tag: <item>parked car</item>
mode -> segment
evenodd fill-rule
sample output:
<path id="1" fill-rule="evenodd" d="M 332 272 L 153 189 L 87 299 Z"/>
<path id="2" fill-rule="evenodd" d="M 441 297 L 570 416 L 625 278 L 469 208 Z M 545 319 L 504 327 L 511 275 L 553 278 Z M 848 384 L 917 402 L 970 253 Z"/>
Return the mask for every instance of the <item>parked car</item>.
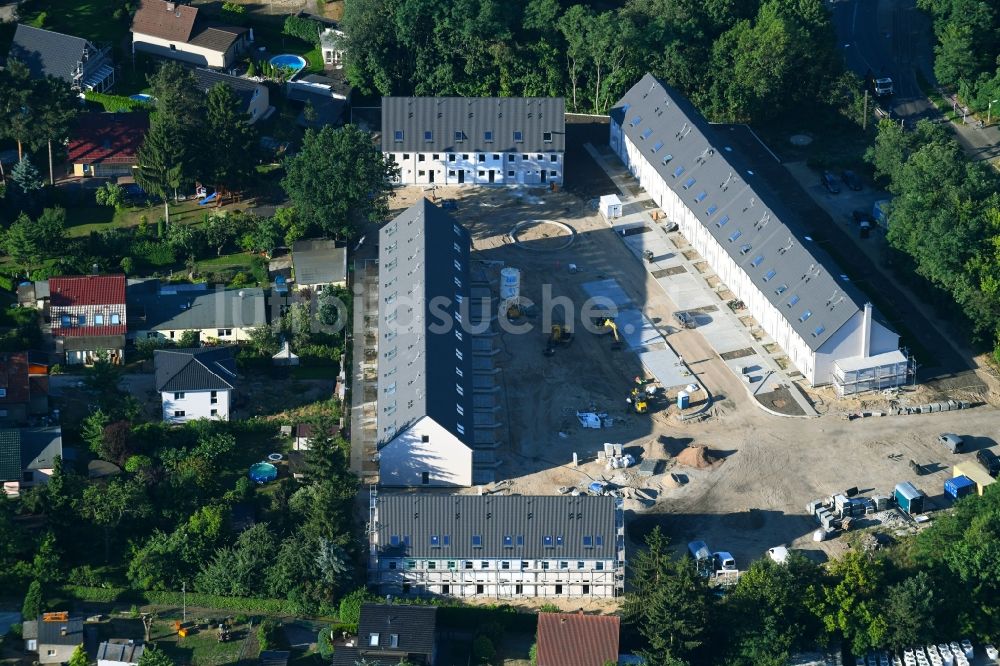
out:
<path id="1" fill-rule="evenodd" d="M 992 477 L 997 478 L 1000 473 L 1000 458 L 992 450 L 983 448 L 979 450 L 976 457 L 978 462 L 983 466 Z"/>
<path id="2" fill-rule="evenodd" d="M 689 552 L 695 560 L 709 559 L 712 555 L 707 545 L 704 541 L 697 540 L 689 543 L 688 546 Z"/>
<path id="3" fill-rule="evenodd" d="M 736 571 L 737 569 L 735 559 L 730 552 L 721 551 L 713 554 L 716 569 L 723 571 Z"/>
<path id="4" fill-rule="evenodd" d="M 821 182 L 825 189 L 832 194 L 840 194 L 840 188 L 835 177 L 830 171 L 824 171 L 821 177 Z"/>
<path id="5" fill-rule="evenodd" d="M 953 453 L 959 453 L 963 451 L 964 443 L 962 437 L 952 433 L 941 433 L 938 438 L 938 442 Z"/>
<path id="6" fill-rule="evenodd" d="M 853 191 L 860 191 L 862 188 L 862 182 L 859 176 L 854 172 L 850 170 L 845 170 L 841 175 L 843 181 L 847 186 L 847 187 Z"/>

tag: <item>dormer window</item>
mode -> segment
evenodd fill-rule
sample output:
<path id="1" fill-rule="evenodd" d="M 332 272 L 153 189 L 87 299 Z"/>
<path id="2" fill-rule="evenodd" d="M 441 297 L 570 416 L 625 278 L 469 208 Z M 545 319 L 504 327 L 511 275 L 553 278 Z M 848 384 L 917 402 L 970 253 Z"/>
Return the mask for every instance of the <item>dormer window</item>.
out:
<path id="1" fill-rule="evenodd" d="M 720 220 L 716 223 L 716 227 L 721 228 L 727 224 L 730 220 L 730 216 L 726 215 L 719 219 Z"/>

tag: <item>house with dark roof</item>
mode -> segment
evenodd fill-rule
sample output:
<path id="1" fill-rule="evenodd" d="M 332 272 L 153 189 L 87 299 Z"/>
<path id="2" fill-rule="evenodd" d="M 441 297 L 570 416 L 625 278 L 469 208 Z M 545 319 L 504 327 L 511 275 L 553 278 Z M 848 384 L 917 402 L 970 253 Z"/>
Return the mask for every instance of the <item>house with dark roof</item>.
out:
<path id="1" fill-rule="evenodd" d="M 615 615 L 593 615 L 540 612 L 538 616 L 537 639 L 537 666 L 605 666 L 608 662 L 618 664 L 619 649 L 620 618 Z"/>
<path id="2" fill-rule="evenodd" d="M 254 287 L 235 289 L 213 288 L 206 284 L 176 285 L 162 283 L 156 279 L 130 283 L 127 288 L 127 297 L 130 326 L 129 339 L 161 338 L 168 340 L 179 340 L 185 332 L 196 331 L 201 342 L 246 342 L 253 329 L 267 325 L 266 299 L 263 289 Z"/>
<path id="3" fill-rule="evenodd" d="M 141 0 L 131 26 L 133 52 L 143 52 L 158 56 L 187 62 L 198 66 L 225 69 L 230 67 L 249 47 L 252 41 L 252 32 L 244 27 L 219 25 L 210 23 L 201 16 L 197 7 L 166 0 Z"/>
<path id="4" fill-rule="evenodd" d="M 126 323 L 125 275 L 91 275 L 54 277 L 49 279 L 49 298 L 47 314 L 52 335 L 55 340 L 57 353 L 64 355 L 67 365 L 92 364 L 100 355 L 106 355 L 112 363 L 122 363 L 124 354 Z"/>
<path id="5" fill-rule="evenodd" d="M 314 239 L 295 241 L 292 246 L 292 259 L 296 286 L 300 289 L 306 288 L 318 292 L 328 285 L 339 286 L 346 286 L 347 276 L 347 247 L 339 246 L 334 240 Z"/>
<path id="6" fill-rule="evenodd" d="M 67 611 L 58 613 L 45 613 L 36 620 L 24 622 L 22 628 L 26 651 L 37 653 L 39 664 L 62 664 L 68 662 L 76 648 L 85 644 L 82 617 L 72 617 Z"/>
<path id="7" fill-rule="evenodd" d="M 544 98 L 382 97 L 382 152 L 400 167 L 399 183 L 403 184 L 534 185 L 562 184 L 565 146 L 564 98 Z"/>
<path id="8" fill-rule="evenodd" d="M 5 494 L 16 497 L 23 489 L 47 483 L 53 472 L 56 457 L 61 457 L 63 452 L 60 426 L 48 427 L 13 429 L 0 429 L 0 478 L 3 482 Z"/>
<path id="9" fill-rule="evenodd" d="M 155 389 L 161 396 L 163 420 L 170 423 L 182 423 L 198 419 L 229 420 L 232 401 L 237 379 L 234 346 L 188 349 L 154 350 Z"/>
<path id="10" fill-rule="evenodd" d="M 81 113 L 77 118 L 71 133 L 67 149 L 67 161 L 72 167 L 74 176 L 81 177 L 95 176 L 112 178 L 133 175 L 133 170 L 138 164 L 138 153 L 149 127 L 149 116 L 143 112 L 125 113 Z"/>
<path id="11" fill-rule="evenodd" d="M 110 89 L 115 83 L 115 71 L 110 55 L 110 47 L 100 48 L 85 39 L 18 23 L 8 55 L 8 61 L 17 60 L 27 66 L 33 78 L 51 76 L 66 81 L 74 90 L 104 92 Z"/>
<path id="12" fill-rule="evenodd" d="M 137 666 L 144 651 L 144 646 L 142 642 L 131 639 L 110 639 L 99 644 L 97 652 L 97 666 Z"/>
<path id="13" fill-rule="evenodd" d="M 912 364 L 899 347 L 899 336 L 877 317 L 864 296 L 802 230 L 790 211 L 743 157 L 726 142 L 686 98 L 648 73 L 615 104 L 610 113 L 610 145 L 647 193 L 711 267 L 812 386 L 833 384 L 840 395 L 904 384 L 913 374 Z"/>
<path id="14" fill-rule="evenodd" d="M 383 594 L 410 596 L 443 596 L 493 598 L 549 597 L 615 597 L 623 593 L 625 554 L 624 519 L 621 500 L 608 496 L 576 496 L 381 494 L 376 497 L 370 508 L 369 583 Z"/>
<path id="15" fill-rule="evenodd" d="M 213 87 L 219 84 L 223 84 L 229 87 L 241 103 L 243 112 L 248 116 L 250 125 L 262 118 L 266 118 L 272 110 L 269 101 L 269 94 L 267 86 L 251 79 L 243 78 L 204 68 L 198 67 L 192 72 L 199 88 L 206 93 Z"/>
<path id="16" fill-rule="evenodd" d="M 47 414 L 49 409 L 48 396 L 48 360 L 44 354 L 32 352 L 0 352 L 0 424 L 16 425 L 25 423 L 29 416 Z"/>
<path id="17" fill-rule="evenodd" d="M 468 316 L 470 291 L 469 266 L 472 239 L 467 230 L 436 205 L 423 198 L 386 225 L 379 232 L 379 334 L 377 439 L 381 484 L 395 486 L 468 486 L 472 485 L 474 429 L 473 336 L 459 325 Z M 446 311 L 454 318 L 439 327 L 439 315 L 431 312 L 431 303 L 442 297 L 447 299 Z"/>
<path id="18" fill-rule="evenodd" d="M 338 646 L 334 653 L 333 666 L 351 666 L 360 661 L 370 664 L 397 664 L 404 659 L 415 666 L 433 666 L 436 662 L 435 636 L 437 607 L 366 603 L 361 608 L 356 646 Z"/>
<path id="19" fill-rule="evenodd" d="M 298 76 L 285 83 L 286 100 L 302 104 L 302 110 L 296 120 L 297 124 L 306 127 L 320 127 L 324 125 L 339 125 L 352 95 L 353 90 L 341 68 L 329 69 L 323 74 L 309 74 Z M 312 108 L 311 118 L 306 118 L 305 108 L 308 103 Z"/>

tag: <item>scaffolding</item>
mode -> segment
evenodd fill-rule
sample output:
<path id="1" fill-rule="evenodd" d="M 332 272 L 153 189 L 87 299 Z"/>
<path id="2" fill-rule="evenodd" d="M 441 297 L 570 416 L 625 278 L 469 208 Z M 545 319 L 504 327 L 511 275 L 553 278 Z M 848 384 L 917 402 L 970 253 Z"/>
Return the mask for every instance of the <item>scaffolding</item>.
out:
<path id="1" fill-rule="evenodd" d="M 833 383 L 838 397 L 885 390 L 915 383 L 916 364 L 914 359 L 905 348 L 898 351 L 867 358 L 854 357 L 835 361 L 833 369 Z"/>

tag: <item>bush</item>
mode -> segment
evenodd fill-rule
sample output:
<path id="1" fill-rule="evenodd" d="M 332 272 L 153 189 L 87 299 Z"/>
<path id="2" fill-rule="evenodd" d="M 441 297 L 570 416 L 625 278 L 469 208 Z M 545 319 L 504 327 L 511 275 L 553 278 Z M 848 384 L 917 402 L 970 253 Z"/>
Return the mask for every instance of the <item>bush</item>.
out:
<path id="1" fill-rule="evenodd" d="M 147 241 L 146 240 L 135 243 L 132 249 L 133 255 L 150 265 L 156 267 L 164 267 L 173 265 L 176 261 L 174 250 L 168 243 Z"/>
<path id="2" fill-rule="evenodd" d="M 491 640 L 485 636 L 479 636 L 472 642 L 472 653 L 474 658 L 478 661 L 490 661 L 496 654 L 496 650 Z"/>
<path id="3" fill-rule="evenodd" d="M 339 606 L 338 620 L 345 625 L 353 627 L 355 632 L 359 622 L 361 607 L 364 603 L 376 601 L 377 597 L 368 591 L 367 588 L 362 587 L 353 591 L 341 599 Z"/>
<path id="4" fill-rule="evenodd" d="M 85 99 L 89 102 L 97 104 L 103 107 L 106 112 L 135 112 L 152 110 L 153 106 L 151 103 L 132 99 L 126 96 L 108 94 L 88 91 L 85 95 Z"/>
<path id="5" fill-rule="evenodd" d="M 163 591 L 147 591 L 124 588 L 104 588 L 74 585 L 64 585 L 54 589 L 55 594 L 68 600 L 97 603 L 122 603 L 166 605 L 180 605 L 183 601 L 181 592 Z M 232 597 L 193 593 L 188 592 L 186 596 L 188 605 L 209 608 L 273 615 L 294 615 L 293 610 L 287 600 L 277 599 Z"/>
<path id="6" fill-rule="evenodd" d="M 268 262 L 261 256 L 256 255 L 251 258 L 251 271 L 256 282 L 261 286 L 267 286 L 269 281 Z"/>
<path id="7" fill-rule="evenodd" d="M 57 375 L 62 374 L 63 370 L 60 364 L 56 363 L 50 367 L 50 375 Z"/>
<path id="8" fill-rule="evenodd" d="M 258 643 L 261 651 L 274 649 L 282 647 L 285 642 L 280 622 L 269 618 L 264 620 L 258 627 L 257 634 Z"/>

